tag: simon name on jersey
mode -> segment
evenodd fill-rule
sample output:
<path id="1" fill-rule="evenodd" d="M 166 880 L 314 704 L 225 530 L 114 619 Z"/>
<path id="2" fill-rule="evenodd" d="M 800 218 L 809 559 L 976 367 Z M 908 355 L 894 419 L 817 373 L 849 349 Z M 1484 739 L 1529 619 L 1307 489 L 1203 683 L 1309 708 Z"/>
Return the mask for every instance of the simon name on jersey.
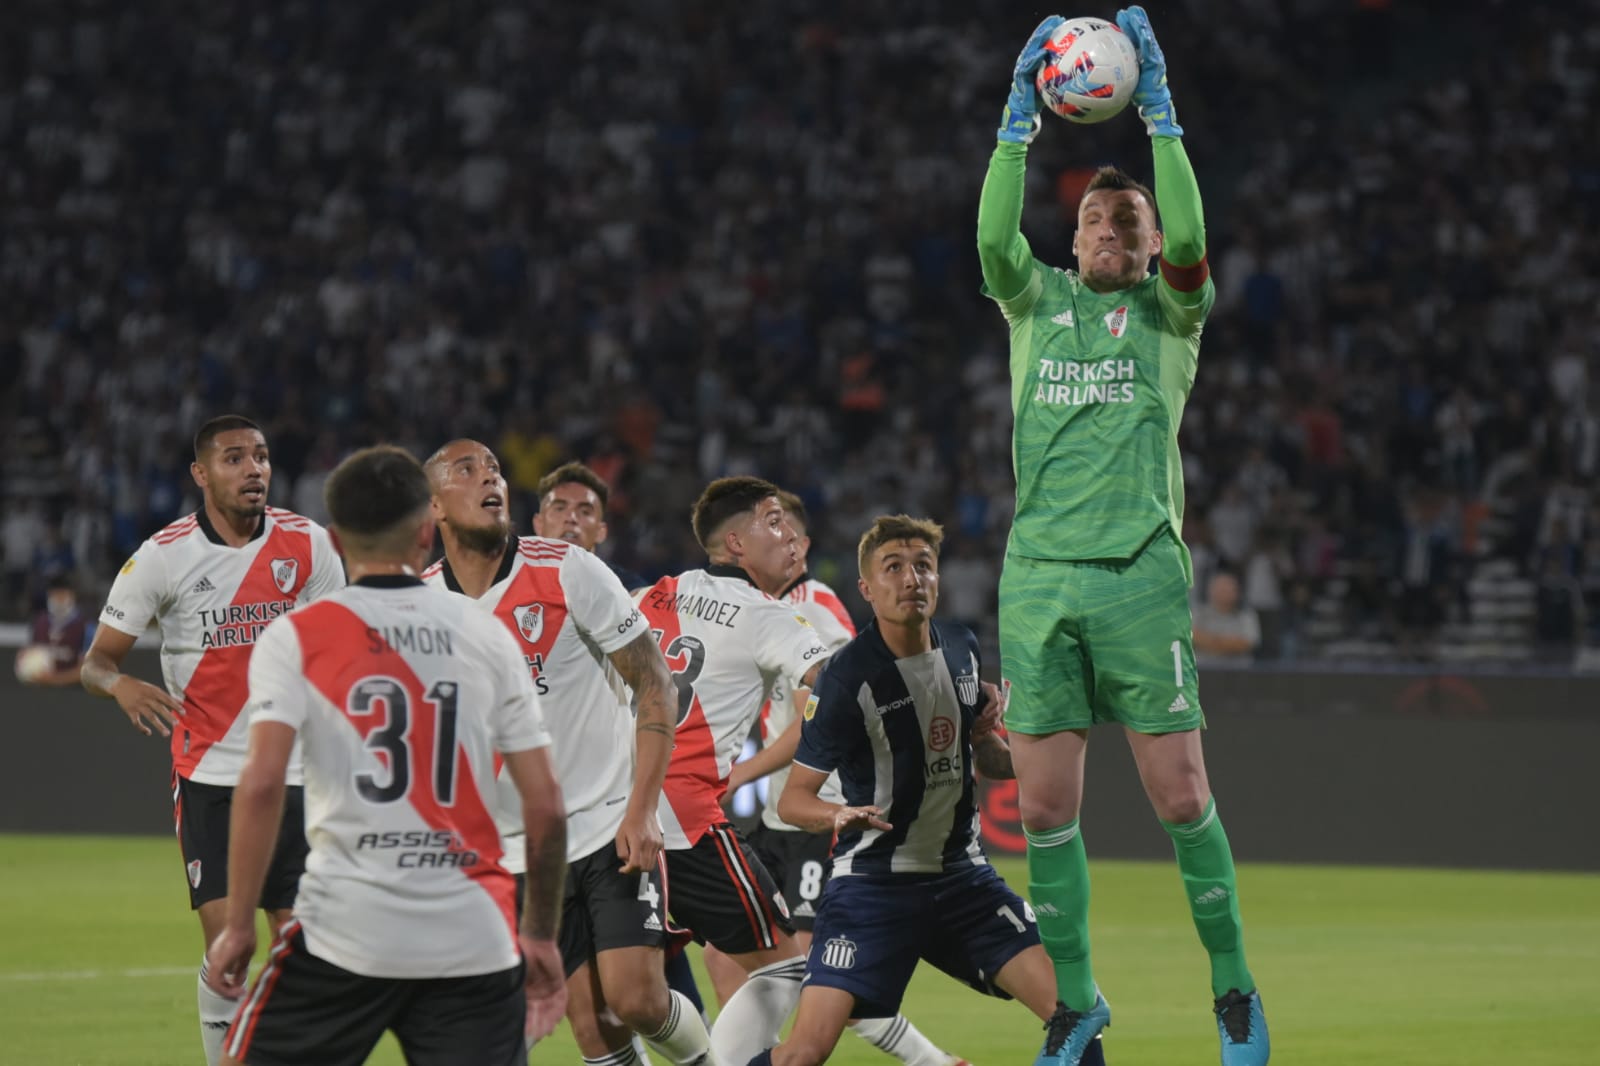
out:
<path id="1" fill-rule="evenodd" d="M 246 646 L 254 644 L 261 632 L 270 622 L 294 609 L 297 605 L 296 599 L 281 599 L 257 603 L 235 604 L 216 609 L 202 608 L 197 613 L 202 631 L 201 648 Z"/>

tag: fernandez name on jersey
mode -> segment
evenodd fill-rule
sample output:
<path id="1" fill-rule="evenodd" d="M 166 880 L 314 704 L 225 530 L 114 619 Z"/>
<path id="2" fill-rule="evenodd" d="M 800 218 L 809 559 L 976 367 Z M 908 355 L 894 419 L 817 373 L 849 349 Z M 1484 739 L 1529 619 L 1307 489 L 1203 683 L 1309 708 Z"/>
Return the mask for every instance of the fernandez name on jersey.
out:
<path id="1" fill-rule="evenodd" d="M 932 621 L 932 650 L 899 660 L 883 641 L 875 621 L 828 661 L 805 713 L 795 762 L 824 774 L 837 769 L 846 805 L 879 807 L 892 830 L 865 829 L 842 834 L 834 844 L 833 875 L 945 872 L 988 864 L 980 842 L 978 808 L 971 762 L 970 732 L 982 702 L 976 637 L 963 626 Z"/>

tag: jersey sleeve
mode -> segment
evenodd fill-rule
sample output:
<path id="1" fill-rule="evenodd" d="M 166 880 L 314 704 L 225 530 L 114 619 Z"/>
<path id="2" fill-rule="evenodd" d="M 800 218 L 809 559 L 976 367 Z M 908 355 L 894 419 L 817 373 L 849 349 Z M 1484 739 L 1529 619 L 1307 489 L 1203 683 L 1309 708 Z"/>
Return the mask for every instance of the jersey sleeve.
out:
<path id="1" fill-rule="evenodd" d="M 343 563 L 325 529 L 319 525 L 313 525 L 311 536 L 312 571 L 301 594 L 301 603 L 309 603 L 345 587 L 346 581 Z"/>
<path id="2" fill-rule="evenodd" d="M 495 706 L 491 709 L 494 746 L 498 752 L 514 752 L 550 746 L 551 741 L 540 702 L 520 650 L 507 630 L 499 623 L 485 617 L 486 624 L 479 627 L 479 633 L 484 641 L 494 675 Z"/>
<path id="3" fill-rule="evenodd" d="M 99 618 L 101 623 L 127 635 L 137 637 L 158 617 L 168 600 L 167 571 L 163 554 L 148 539 L 125 563 L 114 580 Z"/>
<path id="4" fill-rule="evenodd" d="M 802 716 L 800 740 L 793 760 L 796 764 L 824 773 L 831 773 L 845 761 L 849 751 L 865 740 L 860 707 L 853 695 L 845 690 L 832 671 L 825 671 L 808 701 Z"/>
<path id="5" fill-rule="evenodd" d="M 1152 139 L 1155 175 L 1155 194 L 1163 225 L 1163 247 L 1159 264 L 1161 283 L 1156 289 L 1164 311 L 1180 332 L 1198 331 L 1215 301 L 1215 290 L 1206 256 L 1206 240 L 1201 196 L 1196 178 L 1180 139 L 1175 137 L 1157 137 Z"/>
<path id="6" fill-rule="evenodd" d="M 250 725 L 259 722 L 279 722 L 301 732 L 310 710 L 311 689 L 303 674 L 303 657 L 297 630 L 287 615 L 269 624 L 257 639 L 249 661 L 248 674 L 248 695 L 244 710 Z"/>
<path id="7" fill-rule="evenodd" d="M 978 217 L 978 253 L 983 279 L 982 292 L 997 302 L 1009 321 L 1027 313 L 1037 301 L 1042 287 L 1041 273 L 1020 228 L 1025 188 L 1026 146 L 1001 142 L 992 155 L 980 197 Z"/>
<path id="8" fill-rule="evenodd" d="M 575 547 L 562 561 L 562 584 L 573 619 L 600 651 L 608 654 L 626 645 L 647 629 L 642 616 L 620 579 L 596 555 Z"/>
<path id="9" fill-rule="evenodd" d="M 758 604 L 757 655 L 763 671 L 786 679 L 797 686 L 811 668 L 826 659 L 829 652 L 815 628 L 788 603 L 768 600 Z"/>
<path id="10" fill-rule="evenodd" d="M 848 614 L 841 618 L 829 604 L 814 599 L 804 601 L 796 605 L 800 612 L 817 631 L 820 639 L 828 649 L 834 650 L 846 643 L 856 635 L 853 626 L 848 620 Z"/>

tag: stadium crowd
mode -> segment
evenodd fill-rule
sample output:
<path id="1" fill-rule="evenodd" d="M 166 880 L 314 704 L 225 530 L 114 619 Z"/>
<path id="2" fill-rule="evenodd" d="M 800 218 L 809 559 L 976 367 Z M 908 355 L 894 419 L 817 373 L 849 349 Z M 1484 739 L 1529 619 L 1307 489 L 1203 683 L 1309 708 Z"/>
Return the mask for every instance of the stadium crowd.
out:
<path id="1" fill-rule="evenodd" d="M 611 482 L 609 555 L 650 578 L 696 558 L 687 508 L 708 477 L 755 472 L 798 492 L 812 510 L 817 573 L 843 589 L 859 532 L 883 510 L 932 515 L 947 525 L 943 614 L 987 629 L 1011 504 L 1006 327 L 979 287 L 973 241 L 977 197 L 1016 41 L 1038 17 L 1000 3 L 722 3 L 255 3 L 11 4 L 0 15 L 0 373 L 5 617 L 22 617 L 56 574 L 75 573 L 93 600 L 139 540 L 195 505 L 186 438 L 210 414 L 237 410 L 263 422 L 274 454 L 274 502 L 322 520 L 320 487 L 342 454 L 380 439 L 423 453 L 457 435 L 495 443 L 527 520 L 537 478 L 567 458 L 582 458 Z M 1600 4 L 1152 3 L 1171 48 L 1171 73 L 1205 199 L 1218 297 L 1183 429 L 1197 592 L 1226 570 L 1261 621 L 1260 658 L 1358 649 L 1431 657 L 1480 612 L 1473 597 L 1489 573 L 1527 589 L 1526 609 L 1508 608 L 1496 644 L 1570 650 L 1600 633 L 1600 401 L 1590 369 L 1600 332 L 1600 147 L 1579 132 L 1599 108 Z M 1146 134 L 1133 116 L 1079 129 L 1051 118 L 1035 144 L 1025 229 L 1039 258 L 1066 267 L 1076 195 L 1096 165 L 1114 161 L 1148 177 Z"/>

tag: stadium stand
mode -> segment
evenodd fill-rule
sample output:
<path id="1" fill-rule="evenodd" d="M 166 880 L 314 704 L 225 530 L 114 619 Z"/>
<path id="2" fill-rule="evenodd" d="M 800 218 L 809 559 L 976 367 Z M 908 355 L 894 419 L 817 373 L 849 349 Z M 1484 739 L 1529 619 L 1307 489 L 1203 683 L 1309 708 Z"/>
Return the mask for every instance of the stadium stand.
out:
<path id="1" fill-rule="evenodd" d="M 686 508 L 708 476 L 754 471 L 795 489 L 813 511 L 820 577 L 845 587 L 856 534 L 882 509 L 934 514 L 948 525 L 963 614 L 988 614 L 1011 503 L 1005 327 L 977 290 L 974 207 L 1023 16 L 1002 3 L 467 3 L 20 3 L 0 10 L 0 546 L 4 553 L 3 618 L 23 618 L 53 572 L 76 571 L 92 599 L 140 538 L 194 505 L 185 436 L 207 414 L 238 409 L 264 422 L 275 454 L 274 501 L 316 517 L 322 479 L 346 450 L 384 438 L 419 451 L 464 433 L 498 447 L 528 516 L 537 475 L 564 458 L 582 457 L 612 481 L 612 554 L 648 577 L 694 559 Z M 1589 129 L 1600 70 L 1600 3 L 1189 2 L 1157 8 L 1185 127 L 1204 193 L 1219 300 L 1183 431 L 1197 569 L 1234 569 L 1267 634 L 1260 658 L 1450 659 L 1567 662 L 1600 634 L 1600 428 L 1592 368 L 1600 327 L 1600 150 Z M 1143 129 L 1130 117 L 1089 131 L 1051 121 L 1034 147 L 1026 230 L 1040 259 L 1066 266 L 1075 193 L 1093 166 L 1113 160 L 1148 176 Z"/>

